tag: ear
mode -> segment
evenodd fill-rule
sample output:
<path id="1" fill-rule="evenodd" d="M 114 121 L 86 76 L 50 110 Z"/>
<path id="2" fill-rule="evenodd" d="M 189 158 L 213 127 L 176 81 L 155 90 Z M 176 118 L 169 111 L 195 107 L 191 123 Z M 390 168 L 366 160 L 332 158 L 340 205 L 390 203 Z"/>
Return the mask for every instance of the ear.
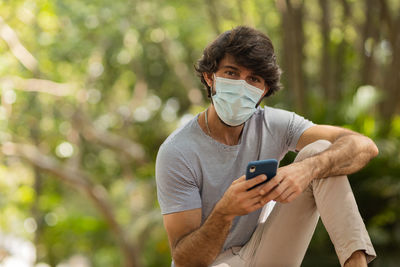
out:
<path id="1" fill-rule="evenodd" d="M 207 83 L 207 85 L 211 88 L 212 88 L 213 82 L 213 77 L 212 73 L 208 73 L 204 72 L 202 74 L 204 79 Z"/>
<path id="2" fill-rule="evenodd" d="M 267 84 L 266 84 L 264 92 L 261 98 L 262 99 L 263 99 L 265 95 L 269 92 L 270 88 Z"/>
<path id="3" fill-rule="evenodd" d="M 256 105 L 256 107 L 259 106 L 259 105 L 263 99 L 266 94 L 268 93 L 269 89 L 270 89 L 268 85 L 267 84 L 263 94 L 262 95 L 260 99 Z"/>

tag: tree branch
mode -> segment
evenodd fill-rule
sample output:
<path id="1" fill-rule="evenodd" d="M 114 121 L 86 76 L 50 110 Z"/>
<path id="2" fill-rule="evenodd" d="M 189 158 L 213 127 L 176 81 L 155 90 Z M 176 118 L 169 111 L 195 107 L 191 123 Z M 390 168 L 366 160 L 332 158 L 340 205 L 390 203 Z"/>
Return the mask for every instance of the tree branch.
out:
<path id="1" fill-rule="evenodd" d="M 5 40 L 14 56 L 18 59 L 23 66 L 32 72 L 36 72 L 38 68 L 38 62 L 30 52 L 23 46 L 14 30 L 7 24 L 5 22 L 1 16 L 0 18 L 0 37 Z"/>
<path id="2" fill-rule="evenodd" d="M 163 52 L 166 57 L 166 61 L 171 67 L 175 74 L 179 79 L 177 80 L 181 81 L 181 85 L 185 88 L 188 93 L 188 97 L 190 101 L 194 104 L 201 104 L 202 100 L 200 91 L 198 95 L 201 97 L 191 97 L 190 92 L 193 91 L 198 91 L 197 85 L 194 79 L 192 74 L 187 67 L 186 64 L 175 58 L 174 57 L 171 52 L 174 49 L 171 49 L 171 40 L 165 38 L 161 44 L 161 48 Z"/>
<path id="3" fill-rule="evenodd" d="M 72 84 L 62 83 L 57 83 L 49 80 L 41 79 L 24 79 L 20 77 L 16 76 L 9 76 L 0 78 L 0 86 L 10 83 L 12 83 L 16 89 L 22 90 L 22 91 L 46 93 L 57 96 L 64 96 L 71 95 L 75 90 L 76 86 Z"/>
<path id="4" fill-rule="evenodd" d="M 97 142 L 105 146 L 115 150 L 120 151 L 132 159 L 138 162 L 142 163 L 146 162 L 145 152 L 142 146 L 128 139 L 110 132 L 97 128 L 93 125 L 78 111 L 73 115 L 73 122 L 76 123 L 81 132 L 86 139 L 95 142 Z"/>
<path id="5" fill-rule="evenodd" d="M 34 146 L 26 144 L 20 144 L 8 142 L 2 145 L 2 153 L 8 156 L 15 156 L 25 160 L 39 169 L 52 174 L 61 181 L 71 185 L 86 194 L 96 207 L 109 225 L 111 230 L 114 234 L 120 247 L 124 254 L 125 258 L 125 267 L 131 267 L 138 266 L 137 260 L 138 250 L 133 244 L 131 244 L 126 240 L 124 232 L 116 220 L 113 212 L 108 200 L 107 192 L 101 184 L 95 185 L 89 180 L 89 175 L 80 170 L 64 166 L 52 157 L 45 155 Z"/>

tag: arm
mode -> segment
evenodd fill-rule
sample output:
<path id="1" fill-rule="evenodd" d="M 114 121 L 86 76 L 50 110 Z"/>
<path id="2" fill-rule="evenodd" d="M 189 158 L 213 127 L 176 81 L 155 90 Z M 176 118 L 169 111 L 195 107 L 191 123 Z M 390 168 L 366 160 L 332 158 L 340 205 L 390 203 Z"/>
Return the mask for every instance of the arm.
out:
<path id="1" fill-rule="evenodd" d="M 201 220 L 201 209 L 196 209 L 172 214 L 164 215 L 164 224 L 168 234 L 172 256 L 176 266 L 208 266 L 217 256 L 221 249 L 229 231 L 232 221 L 224 219 L 226 218 L 214 210 L 210 215 L 202 226 L 200 226 Z"/>
<path id="2" fill-rule="evenodd" d="M 308 165 L 313 171 L 312 178 L 323 178 L 333 176 L 351 174 L 363 168 L 370 160 L 378 155 L 378 149 L 374 142 L 369 138 L 353 131 L 333 126 L 323 125 L 317 125 L 305 131 L 300 138 L 296 148 L 298 151 L 306 145 L 320 139 L 324 139 L 329 141 L 333 144 L 328 149 L 312 157 L 305 159 L 303 163 L 304 165 Z"/>
<path id="3" fill-rule="evenodd" d="M 274 200 L 285 203 L 290 202 L 296 198 L 308 185 L 313 179 L 350 174 L 355 172 L 363 167 L 374 157 L 378 154 L 378 149 L 371 139 L 356 132 L 338 127 L 325 125 L 316 125 L 306 130 L 301 136 L 296 146 L 296 150 L 300 150 L 305 146 L 320 139 L 324 139 L 329 141 L 333 144 L 326 150 L 313 156 L 279 169 L 276 177 L 266 184 L 259 193 L 263 195 L 262 203 L 266 203 L 271 200 Z"/>
<path id="4" fill-rule="evenodd" d="M 220 253 L 227 236 L 233 220 L 236 216 L 247 214 L 262 207 L 261 202 L 261 197 L 258 190 L 253 190 L 247 191 L 247 189 L 265 180 L 265 175 L 261 175 L 253 179 L 246 181 L 244 176 L 234 181 L 221 199 L 216 205 L 211 213 L 201 226 L 201 209 L 197 209 L 175 213 L 164 215 L 164 223 L 168 236 L 170 244 L 172 256 L 176 266 L 207 266 L 211 264 Z"/>

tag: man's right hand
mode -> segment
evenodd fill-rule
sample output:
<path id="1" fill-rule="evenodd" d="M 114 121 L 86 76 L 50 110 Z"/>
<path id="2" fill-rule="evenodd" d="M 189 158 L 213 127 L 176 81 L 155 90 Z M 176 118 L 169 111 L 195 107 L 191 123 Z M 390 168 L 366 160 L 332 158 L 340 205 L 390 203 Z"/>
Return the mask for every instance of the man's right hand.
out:
<path id="1" fill-rule="evenodd" d="M 266 180 L 268 178 L 264 175 L 260 175 L 250 180 L 246 180 L 245 176 L 240 177 L 231 184 L 215 207 L 215 212 L 221 214 L 226 220 L 230 221 L 234 219 L 234 217 L 248 214 L 262 207 L 263 206 L 260 201 L 262 197 L 260 194 L 260 188 L 255 188 L 248 191 L 248 189 Z"/>

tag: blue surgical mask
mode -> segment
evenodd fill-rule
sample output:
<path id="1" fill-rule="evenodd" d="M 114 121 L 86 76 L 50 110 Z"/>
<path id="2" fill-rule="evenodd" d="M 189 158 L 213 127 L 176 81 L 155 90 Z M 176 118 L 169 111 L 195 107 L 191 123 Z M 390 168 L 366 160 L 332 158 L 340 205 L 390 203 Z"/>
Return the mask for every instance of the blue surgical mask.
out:
<path id="1" fill-rule="evenodd" d="M 232 126 L 237 126 L 242 124 L 251 117 L 256 110 L 256 106 L 263 95 L 263 90 L 249 84 L 243 80 L 236 80 L 218 77 L 215 76 L 215 89 L 216 93 L 212 96 L 213 103 L 218 116 L 225 124 Z"/>

